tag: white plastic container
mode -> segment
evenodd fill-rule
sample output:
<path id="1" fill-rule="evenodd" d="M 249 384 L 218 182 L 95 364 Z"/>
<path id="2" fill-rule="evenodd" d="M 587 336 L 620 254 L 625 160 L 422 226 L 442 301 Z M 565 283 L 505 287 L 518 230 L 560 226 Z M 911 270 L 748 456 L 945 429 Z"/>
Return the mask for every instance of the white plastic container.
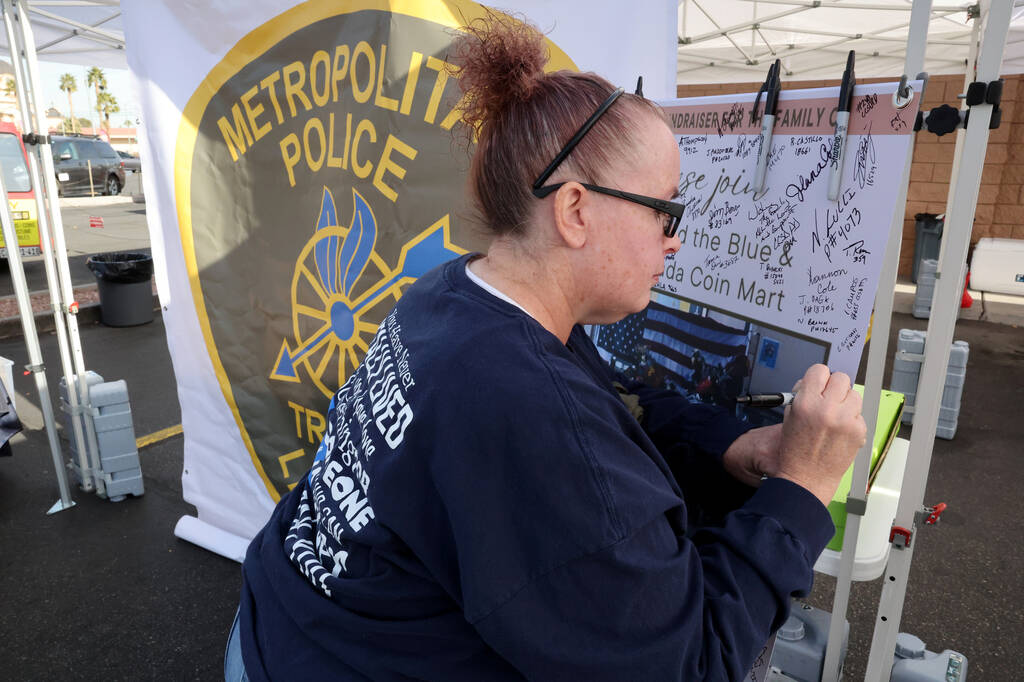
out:
<path id="1" fill-rule="evenodd" d="M 971 288 L 982 291 L 1024 296 L 1024 239 L 982 238 L 978 242 L 974 250 L 971 263 Z"/>
<path id="2" fill-rule="evenodd" d="M 894 358 L 890 389 L 905 394 L 905 404 L 901 419 L 904 424 L 913 424 L 916 399 L 926 342 L 926 331 L 900 329 L 897 341 L 897 352 Z M 945 439 L 952 439 L 956 433 L 969 352 L 969 344 L 965 341 L 955 341 L 951 344 L 949 361 L 935 436 Z M 912 357 L 905 356 L 910 353 Z"/>
<path id="3" fill-rule="evenodd" d="M 936 276 L 939 261 L 932 259 L 925 259 L 920 262 L 915 297 L 912 310 L 913 317 L 927 320 L 930 316 L 931 307 L 935 292 Z"/>

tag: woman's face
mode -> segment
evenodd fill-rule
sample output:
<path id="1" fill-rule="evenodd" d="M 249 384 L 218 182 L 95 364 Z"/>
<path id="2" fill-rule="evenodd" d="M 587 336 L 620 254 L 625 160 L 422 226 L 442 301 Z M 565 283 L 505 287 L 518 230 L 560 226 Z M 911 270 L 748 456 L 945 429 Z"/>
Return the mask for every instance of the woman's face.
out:
<path id="1" fill-rule="evenodd" d="M 588 198 L 592 200 L 595 229 L 587 235 L 593 250 L 590 256 L 589 291 L 585 292 L 593 318 L 585 321 L 596 323 L 610 323 L 641 310 L 648 304 L 651 290 L 663 272 L 665 257 L 680 248 L 678 237 L 664 237 L 664 225 L 668 216 L 641 205 L 614 197 L 590 192 Z M 676 197 L 679 172 L 679 158 L 677 144 L 667 125 L 654 115 L 644 117 L 633 153 L 610 170 L 603 178 L 606 186 L 634 193 L 667 200 Z"/>

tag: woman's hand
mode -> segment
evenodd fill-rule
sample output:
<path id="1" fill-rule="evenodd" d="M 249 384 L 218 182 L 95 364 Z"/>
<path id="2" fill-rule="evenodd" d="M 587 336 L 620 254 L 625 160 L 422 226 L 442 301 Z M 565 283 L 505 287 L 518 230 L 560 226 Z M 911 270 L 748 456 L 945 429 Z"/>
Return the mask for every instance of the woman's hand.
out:
<path id="1" fill-rule="evenodd" d="M 790 480 L 807 489 L 826 505 L 830 502 L 843 475 L 850 465 L 858 449 L 866 441 L 866 425 L 861 415 L 861 397 L 851 386 L 850 378 L 842 373 L 830 374 L 827 366 L 812 365 L 794 388 L 796 395 L 791 405 L 787 407 L 782 429 L 782 439 L 776 476 Z"/>
<path id="2" fill-rule="evenodd" d="M 764 475 L 773 476 L 777 473 L 782 441 L 783 424 L 752 429 L 735 440 L 723 455 L 723 465 L 727 472 L 741 482 L 753 487 L 759 486 Z"/>

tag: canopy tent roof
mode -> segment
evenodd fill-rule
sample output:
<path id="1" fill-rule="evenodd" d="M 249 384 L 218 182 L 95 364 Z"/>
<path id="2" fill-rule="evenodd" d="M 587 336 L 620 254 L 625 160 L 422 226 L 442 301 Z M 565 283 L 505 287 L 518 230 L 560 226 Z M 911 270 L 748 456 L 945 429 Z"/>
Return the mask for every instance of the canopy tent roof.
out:
<path id="1" fill-rule="evenodd" d="M 856 76 L 861 77 L 902 75 L 912 0 L 680 0 L 678 14 L 678 84 L 762 81 L 772 60 L 781 58 L 784 77 L 793 81 L 840 78 L 850 49 L 856 50 Z M 934 0 L 924 67 L 929 74 L 964 73 L 968 54 L 974 4 Z M 1024 73 L 1024 0 L 1017 0 L 1006 45 L 1003 73 Z"/>
<path id="2" fill-rule="evenodd" d="M 771 61 L 781 57 L 786 79 L 809 80 L 840 77 L 849 49 L 857 51 L 856 72 L 858 76 L 899 76 L 902 72 L 912 0 L 678 0 L 678 83 L 762 81 Z M 127 68 L 119 0 L 27 0 L 39 59 L 50 61 L 115 68 Z M 933 0 L 925 69 L 931 74 L 962 73 L 966 65 L 973 3 Z M 1024 0 L 1017 0 L 1003 64 L 1003 73 L 1024 72 Z M 0 31 L 0 55 L 8 53 L 6 32 Z"/>
<path id="3" fill-rule="evenodd" d="M 30 0 L 27 5 L 39 59 L 63 63 L 127 69 L 119 0 Z M 0 31 L 0 56 L 10 54 L 6 31 Z"/>

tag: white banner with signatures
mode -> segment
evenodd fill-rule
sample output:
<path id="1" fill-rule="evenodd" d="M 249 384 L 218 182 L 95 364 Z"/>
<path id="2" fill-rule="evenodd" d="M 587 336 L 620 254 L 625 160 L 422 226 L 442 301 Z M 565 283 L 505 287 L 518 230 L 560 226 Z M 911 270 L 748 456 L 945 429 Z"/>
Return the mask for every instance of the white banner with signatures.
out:
<path id="1" fill-rule="evenodd" d="M 764 186 L 755 190 L 754 179 L 761 124 L 751 116 L 755 93 L 663 101 L 680 148 L 680 200 L 687 208 L 679 231 L 681 250 L 668 260 L 658 287 L 661 291 L 750 322 L 767 331 L 755 361 L 774 364 L 786 339 L 817 346 L 811 361 L 825 361 L 832 370 L 855 376 L 865 341 L 888 235 L 897 204 L 919 98 L 899 110 L 892 101 L 896 83 L 863 85 L 855 88 L 838 200 L 827 199 L 839 88 L 784 91 L 779 100 Z"/>

